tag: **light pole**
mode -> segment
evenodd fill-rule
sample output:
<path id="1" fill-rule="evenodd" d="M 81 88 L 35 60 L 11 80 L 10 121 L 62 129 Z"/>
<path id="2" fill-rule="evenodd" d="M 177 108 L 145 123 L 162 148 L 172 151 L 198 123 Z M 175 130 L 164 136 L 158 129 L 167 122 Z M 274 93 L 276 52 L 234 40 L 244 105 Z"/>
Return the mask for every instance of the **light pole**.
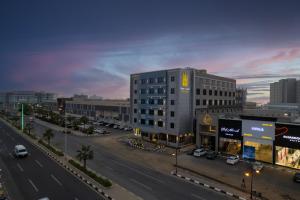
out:
<path id="1" fill-rule="evenodd" d="M 255 173 L 259 174 L 260 171 L 258 170 L 254 170 L 251 166 L 251 172 L 246 172 L 245 175 L 246 176 L 248 177 L 251 176 L 250 191 L 250 199 L 253 199 L 253 178 Z"/>
<path id="2" fill-rule="evenodd" d="M 175 156 L 175 171 L 177 175 L 177 170 L 178 166 L 177 168 L 178 158 L 178 147 L 177 145 L 175 153 L 172 154 L 172 156 Z"/>

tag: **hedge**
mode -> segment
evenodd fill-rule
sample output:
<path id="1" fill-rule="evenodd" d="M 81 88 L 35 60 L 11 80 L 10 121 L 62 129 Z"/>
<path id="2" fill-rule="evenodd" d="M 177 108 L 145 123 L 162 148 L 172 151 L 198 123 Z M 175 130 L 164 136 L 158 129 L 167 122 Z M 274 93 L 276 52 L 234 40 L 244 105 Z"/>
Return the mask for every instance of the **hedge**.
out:
<path id="1" fill-rule="evenodd" d="M 47 148 L 54 153 L 59 156 L 64 156 L 64 153 L 62 151 L 58 150 L 52 146 L 50 145 L 49 145 L 42 140 L 40 139 L 38 142 Z"/>
<path id="2" fill-rule="evenodd" d="M 89 170 L 84 168 L 82 165 L 75 161 L 71 159 L 68 162 L 75 167 L 80 170 L 93 179 L 97 182 L 104 186 L 104 187 L 108 187 L 112 186 L 112 183 L 107 179 L 103 178 L 99 176 L 93 172 Z"/>

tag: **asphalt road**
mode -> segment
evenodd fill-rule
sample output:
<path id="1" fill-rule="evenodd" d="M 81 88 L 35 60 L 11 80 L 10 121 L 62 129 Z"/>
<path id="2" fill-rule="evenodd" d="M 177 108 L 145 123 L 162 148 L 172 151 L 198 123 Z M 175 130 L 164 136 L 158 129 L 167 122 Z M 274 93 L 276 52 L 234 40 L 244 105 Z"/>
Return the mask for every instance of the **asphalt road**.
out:
<path id="1" fill-rule="evenodd" d="M 30 143 L 19 135 L 12 129 L 0 121 L 0 156 L 16 185 L 22 198 L 26 200 L 36 200 L 42 197 L 48 197 L 52 200 L 87 200 L 105 199 L 99 196 L 96 192 L 65 170 Z M 13 157 L 12 153 L 13 149 L 16 144 L 23 144 L 27 149 L 30 154 L 27 158 L 19 159 Z"/>
<path id="2" fill-rule="evenodd" d="M 115 156 L 100 145 L 95 145 L 91 142 L 92 138 L 78 137 L 79 136 L 68 135 L 68 154 L 73 156 L 76 155 L 76 151 L 80 148 L 81 144 L 87 144 L 91 145 L 94 152 L 94 159 L 88 162 L 88 166 L 103 175 L 111 179 L 125 188 L 146 200 L 156 200 L 160 199 L 169 200 L 214 200 L 216 199 L 221 200 L 230 198 L 212 190 L 189 183 L 172 176 L 155 171 L 126 160 Z M 64 145 L 64 134 L 54 131 L 55 136 L 53 142 L 63 149 Z M 34 127 L 35 133 L 41 136 L 45 129 L 46 128 L 35 123 Z"/>

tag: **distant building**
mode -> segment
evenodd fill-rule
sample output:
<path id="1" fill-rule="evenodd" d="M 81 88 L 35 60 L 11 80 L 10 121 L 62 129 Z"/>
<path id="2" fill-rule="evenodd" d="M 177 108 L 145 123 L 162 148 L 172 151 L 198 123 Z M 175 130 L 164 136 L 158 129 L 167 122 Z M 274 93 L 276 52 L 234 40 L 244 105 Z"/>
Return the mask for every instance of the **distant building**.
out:
<path id="1" fill-rule="evenodd" d="M 241 110 L 242 106 L 236 103 L 236 80 L 208 74 L 206 70 L 199 70 L 191 68 L 178 68 L 174 69 L 149 72 L 136 74 L 132 74 L 130 80 L 130 91 L 131 123 L 134 128 L 135 134 L 153 142 L 157 142 L 172 146 L 180 146 L 194 142 L 193 139 L 195 138 L 198 116 L 196 113 L 203 114 L 210 112 L 216 113 L 236 110 Z M 197 134 L 208 133 L 200 128 Z"/>
<path id="2" fill-rule="evenodd" d="M 277 82 L 271 83 L 270 86 L 270 104 L 274 104 L 291 103 L 300 103 L 300 80 L 297 81 L 295 78 L 291 78 L 287 79 L 282 79 Z"/>
<path id="3" fill-rule="evenodd" d="M 52 93 L 43 92 L 29 91 L 13 91 L 11 92 L 6 92 L 0 93 L 0 109 L 8 111 L 15 111 L 19 108 L 19 104 L 21 103 L 32 104 L 32 105 L 41 104 L 47 102 L 51 102 L 56 100 L 56 94 Z"/>
<path id="4" fill-rule="evenodd" d="M 77 117 L 85 116 L 93 120 L 102 121 L 107 123 L 111 123 L 123 126 L 130 126 L 130 114 L 129 101 L 125 100 L 97 100 L 91 99 L 73 98 L 73 99 L 65 101 L 65 107 L 66 115 L 69 115 Z"/>

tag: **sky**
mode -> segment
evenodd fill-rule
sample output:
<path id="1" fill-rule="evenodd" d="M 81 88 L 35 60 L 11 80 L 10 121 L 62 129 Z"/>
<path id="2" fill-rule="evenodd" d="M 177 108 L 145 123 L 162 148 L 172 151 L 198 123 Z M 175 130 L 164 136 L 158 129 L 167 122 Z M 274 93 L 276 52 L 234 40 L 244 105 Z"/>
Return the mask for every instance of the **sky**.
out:
<path id="1" fill-rule="evenodd" d="M 269 84 L 283 78 L 300 78 L 300 1 L 250 0 L 186 0 L 182 1 L 170 0 L 108 0 L 40 0 L 32 1 L 2 0 L 0 6 L 0 91 L 19 90 L 37 90 L 54 92 L 62 96 L 70 96 L 75 93 L 101 96 L 105 98 L 129 98 L 129 75 L 133 73 L 182 67 L 191 67 L 199 69 L 206 69 L 210 73 L 236 79 L 238 87 L 248 88 L 248 100 L 266 104 L 269 100 Z"/>

